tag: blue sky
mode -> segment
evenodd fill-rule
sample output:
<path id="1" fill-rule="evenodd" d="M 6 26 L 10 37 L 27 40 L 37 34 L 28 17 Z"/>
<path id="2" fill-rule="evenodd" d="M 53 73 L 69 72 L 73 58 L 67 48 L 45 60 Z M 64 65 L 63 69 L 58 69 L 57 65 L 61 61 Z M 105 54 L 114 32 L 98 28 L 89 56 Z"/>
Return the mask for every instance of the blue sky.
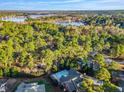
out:
<path id="1" fill-rule="evenodd" d="M 111 10 L 124 9 L 124 0 L 0 0 L 0 10 Z"/>

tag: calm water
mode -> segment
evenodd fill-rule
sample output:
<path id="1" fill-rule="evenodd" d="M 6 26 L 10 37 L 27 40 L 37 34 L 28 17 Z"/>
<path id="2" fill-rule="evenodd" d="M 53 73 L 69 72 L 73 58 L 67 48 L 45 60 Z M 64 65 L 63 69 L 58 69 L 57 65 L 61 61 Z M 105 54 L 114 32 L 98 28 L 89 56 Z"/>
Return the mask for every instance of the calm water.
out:
<path id="1" fill-rule="evenodd" d="M 19 16 L 17 17 L 6 17 L 1 19 L 1 20 L 6 21 L 10 21 L 20 23 L 20 22 L 24 22 L 27 18 L 23 16 Z M 61 25 L 66 26 L 70 25 L 73 26 L 84 26 L 84 23 L 82 22 L 57 22 L 55 23 Z M 53 14 L 48 14 L 44 15 L 29 15 L 30 18 L 36 19 L 40 17 L 46 17 L 53 16 Z"/>
<path id="2" fill-rule="evenodd" d="M 19 23 L 20 22 L 24 22 L 26 19 L 26 17 L 20 16 L 18 17 L 9 17 L 3 18 L 0 20 L 5 21 L 10 21 Z"/>
<path id="3" fill-rule="evenodd" d="M 1 18 L 0 20 L 5 21 L 10 21 L 19 23 L 20 22 L 24 22 L 27 18 L 23 16 L 19 16 L 17 17 L 9 17 Z M 29 15 L 29 17 L 35 19 L 41 17 L 53 16 L 53 14 L 47 14 L 45 15 Z"/>
<path id="4" fill-rule="evenodd" d="M 84 23 L 82 22 L 58 22 L 55 24 L 59 24 L 65 26 L 70 26 L 68 25 L 75 26 L 84 26 Z"/>

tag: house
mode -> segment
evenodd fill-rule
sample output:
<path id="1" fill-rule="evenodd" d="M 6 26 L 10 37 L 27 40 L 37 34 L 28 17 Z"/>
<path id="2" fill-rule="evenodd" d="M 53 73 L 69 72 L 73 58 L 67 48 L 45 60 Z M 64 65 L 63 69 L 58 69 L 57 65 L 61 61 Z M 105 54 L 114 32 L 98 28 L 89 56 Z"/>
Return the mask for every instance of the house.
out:
<path id="1" fill-rule="evenodd" d="M 99 63 L 95 62 L 94 57 L 99 53 L 97 52 L 90 52 L 89 54 L 88 63 L 88 67 L 92 68 L 94 72 L 95 71 L 98 71 L 101 67 Z"/>
<path id="2" fill-rule="evenodd" d="M 16 92 L 45 92 L 45 85 L 43 84 L 39 85 L 36 83 L 21 83 L 17 88 Z"/>
<path id="3" fill-rule="evenodd" d="M 77 61 L 78 69 L 81 70 L 82 70 L 85 65 L 87 65 L 87 61 L 86 63 L 83 59 L 79 58 Z"/>
<path id="4" fill-rule="evenodd" d="M 93 58 L 89 57 L 87 60 L 87 61 L 86 63 L 83 59 L 79 59 L 77 62 L 81 70 L 83 67 L 83 66 L 87 65 L 88 67 L 93 69 L 93 71 L 96 71 L 100 69 L 101 68 L 100 64 L 96 63 L 98 62 L 95 62 Z"/>
<path id="5" fill-rule="evenodd" d="M 83 79 L 83 75 L 80 73 L 72 69 L 68 70 L 63 70 L 54 74 L 53 74 L 50 76 L 53 81 L 57 82 L 58 85 L 62 87 L 63 87 L 64 91 L 74 92 L 75 91 L 79 91 L 77 90 L 81 87 L 81 83 Z"/>
<path id="6" fill-rule="evenodd" d="M 88 58 L 88 62 L 87 63 L 88 67 L 93 69 L 93 71 L 97 71 L 101 68 L 100 64 L 99 64 L 92 59 L 93 58 Z"/>
<path id="7" fill-rule="evenodd" d="M 6 88 L 7 80 L 0 80 L 0 92 L 6 92 L 7 86 Z"/>

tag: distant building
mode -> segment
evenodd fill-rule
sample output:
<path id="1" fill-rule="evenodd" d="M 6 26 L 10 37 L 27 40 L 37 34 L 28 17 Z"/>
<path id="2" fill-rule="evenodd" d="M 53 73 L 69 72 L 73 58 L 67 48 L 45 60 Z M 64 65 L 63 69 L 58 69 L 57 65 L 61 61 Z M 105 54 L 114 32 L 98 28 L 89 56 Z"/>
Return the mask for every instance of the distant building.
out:
<path id="1" fill-rule="evenodd" d="M 64 91 L 75 92 L 73 91 L 78 91 L 78 90 L 81 86 L 83 78 L 83 75 L 80 73 L 72 69 L 68 70 L 63 70 L 54 74 L 53 74 L 50 76 L 52 80 L 58 84 L 59 86 L 63 87 Z"/>

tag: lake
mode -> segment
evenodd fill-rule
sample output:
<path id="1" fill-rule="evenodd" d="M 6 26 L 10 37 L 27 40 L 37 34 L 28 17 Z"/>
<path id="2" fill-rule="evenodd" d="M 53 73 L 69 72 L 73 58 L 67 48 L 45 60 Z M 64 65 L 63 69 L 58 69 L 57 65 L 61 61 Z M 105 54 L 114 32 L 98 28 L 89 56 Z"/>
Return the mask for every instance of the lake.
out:
<path id="1" fill-rule="evenodd" d="M 27 18 L 23 16 L 19 16 L 17 17 L 9 17 L 1 18 L 2 21 L 10 21 L 20 23 L 20 22 L 24 22 L 26 19 Z"/>
<path id="2" fill-rule="evenodd" d="M 10 21 L 20 23 L 20 22 L 24 22 L 27 18 L 24 16 L 16 16 L 18 17 L 12 16 L 14 17 L 5 17 L 0 19 L 0 20 L 5 21 Z M 46 17 L 53 16 L 53 14 L 44 14 L 40 15 L 29 15 L 30 18 L 36 19 L 40 17 Z"/>
<path id="3" fill-rule="evenodd" d="M 68 25 L 75 26 L 84 26 L 84 23 L 82 22 L 58 22 L 55 24 L 57 24 L 65 26 L 70 26 Z"/>

